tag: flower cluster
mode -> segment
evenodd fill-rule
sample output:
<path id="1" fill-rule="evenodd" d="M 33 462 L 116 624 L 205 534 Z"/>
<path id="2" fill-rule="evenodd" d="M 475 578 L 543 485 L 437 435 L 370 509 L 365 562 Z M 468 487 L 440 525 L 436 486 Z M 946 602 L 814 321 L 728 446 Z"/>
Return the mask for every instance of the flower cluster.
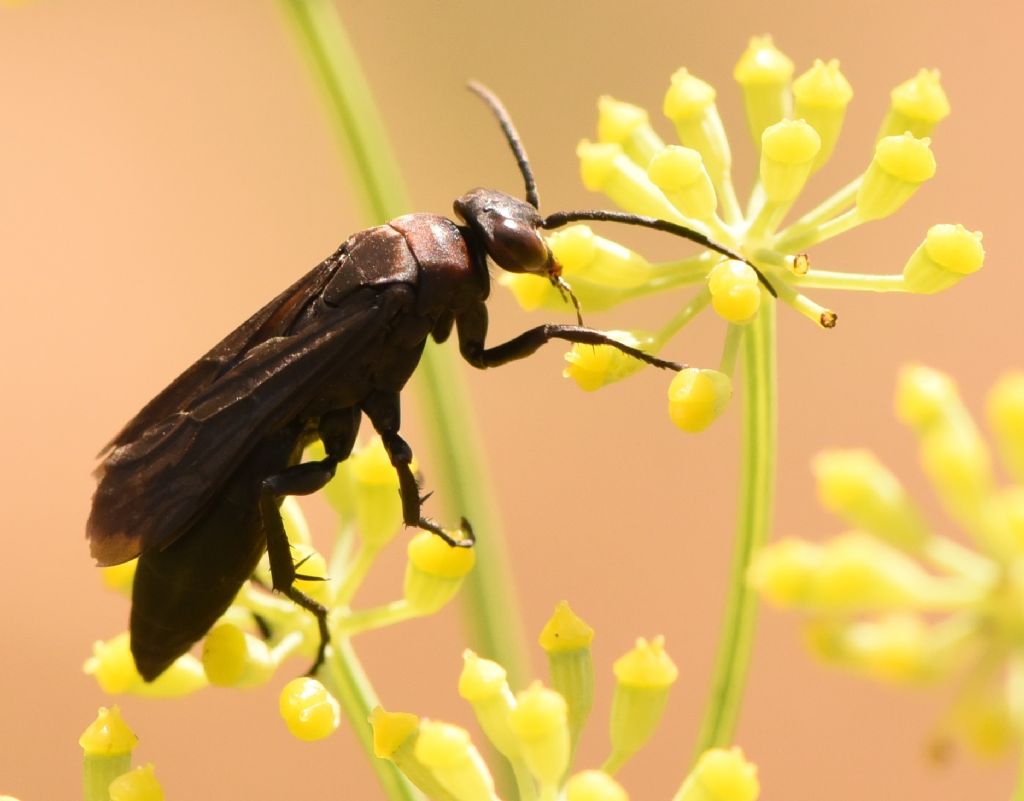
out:
<path id="1" fill-rule="evenodd" d="M 869 275 L 812 269 L 806 249 L 862 224 L 888 216 L 900 208 L 937 169 L 928 137 L 950 110 L 936 71 L 923 70 L 893 90 L 891 107 L 880 127 L 873 155 L 862 173 L 798 219 L 782 225 L 810 177 L 828 160 L 836 145 L 853 91 L 836 61 L 818 62 L 794 80 L 793 62 L 766 37 L 752 39 L 733 72 L 741 88 L 752 140 L 760 155 L 758 178 L 743 209 L 731 178 L 732 153 L 709 84 L 682 68 L 673 75 L 662 106 L 681 144 L 665 144 L 650 124 L 646 110 L 605 96 L 598 103 L 597 142 L 582 140 L 577 149 L 584 185 L 607 196 L 624 210 L 685 226 L 743 257 L 741 262 L 710 251 L 685 259 L 656 264 L 581 224 L 550 235 L 549 244 L 585 310 L 601 310 L 636 297 L 686 286 L 700 287 L 675 316 L 656 331 L 613 331 L 620 340 L 656 353 L 698 313 L 709 305 L 730 325 L 718 370 L 688 368 L 669 387 L 670 417 L 684 431 L 699 431 L 711 424 L 728 404 L 738 342 L 765 303 L 778 299 L 826 329 L 835 325 L 838 316 L 803 293 L 812 288 L 931 293 L 947 288 L 982 266 L 981 234 L 952 223 L 932 226 L 898 275 Z M 638 362 L 608 347 L 575 346 L 567 356 L 566 374 L 588 391 L 622 379 L 638 369 Z M 556 308 L 565 303 L 550 283 L 534 275 L 508 275 L 502 279 L 525 309 Z"/>
<path id="2" fill-rule="evenodd" d="M 471 706 L 482 731 L 511 767 L 520 801 L 563 798 L 567 801 L 627 801 L 628 795 L 612 775 L 648 741 L 658 724 L 678 670 L 664 650 L 664 639 L 638 640 L 636 646 L 614 663 L 616 687 L 611 710 L 609 755 L 599 770 L 573 771 L 573 755 L 593 704 L 594 688 L 590 645 L 594 632 L 562 602 L 543 630 L 539 640 L 548 657 L 551 688 L 538 681 L 516 695 L 510 690 L 504 668 L 467 650 L 458 684 L 459 693 Z M 413 714 L 388 712 L 378 708 L 371 717 L 376 755 L 393 762 L 404 775 L 428 797 L 437 801 L 497 801 L 494 779 L 465 729 L 446 722 L 422 719 Z M 705 752 L 672 801 L 755 801 L 759 792 L 756 770 L 736 748 Z"/>
<path id="3" fill-rule="evenodd" d="M 1000 753 L 1024 732 L 1024 393 L 1024 372 L 1010 372 L 997 381 L 988 395 L 988 419 L 1011 483 L 1001 487 L 996 480 L 991 453 L 949 376 L 919 365 L 902 370 L 896 394 L 896 413 L 919 437 L 921 462 L 945 510 L 966 536 L 969 546 L 935 532 L 898 481 L 868 450 L 825 452 L 814 461 L 820 501 L 854 529 L 823 544 L 787 538 L 763 550 L 750 569 L 750 581 L 771 603 L 798 611 L 807 618 L 808 643 L 824 659 L 883 681 L 923 685 L 959 677 L 956 699 L 936 728 L 935 745 L 944 746 L 955 736 L 983 753 Z"/>
<path id="4" fill-rule="evenodd" d="M 286 498 L 280 509 L 302 578 L 295 586 L 329 609 L 329 626 L 335 643 L 364 631 L 437 612 L 455 595 L 476 559 L 472 548 L 453 548 L 433 534 L 421 530 L 410 540 L 402 598 L 367 609 L 353 609 L 350 603 L 377 557 L 403 526 L 397 476 L 379 439 L 375 438 L 338 466 L 336 476 L 323 492 L 343 523 L 328 560 L 313 548 L 307 525 L 295 498 Z M 134 665 L 126 632 L 104 642 L 97 642 L 85 668 L 106 692 L 158 696 L 180 696 L 208 685 L 250 687 L 268 682 L 285 659 L 296 654 L 313 661 L 320 641 L 315 618 L 292 602 L 270 592 L 269 564 L 265 556 L 252 582 L 245 584 L 230 608 L 204 639 L 201 660 L 187 653 L 152 683 L 143 682 Z M 338 703 L 315 680 L 299 680 L 286 686 L 281 698 L 281 710 L 289 729 L 308 740 L 327 735 L 339 724 Z M 113 589 L 130 592 L 134 563 L 104 569 L 104 581 Z"/>

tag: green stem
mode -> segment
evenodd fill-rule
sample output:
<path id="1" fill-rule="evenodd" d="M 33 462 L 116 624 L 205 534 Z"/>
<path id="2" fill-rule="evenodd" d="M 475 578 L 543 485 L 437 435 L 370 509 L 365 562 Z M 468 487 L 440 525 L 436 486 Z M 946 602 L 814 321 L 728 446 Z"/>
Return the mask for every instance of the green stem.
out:
<path id="1" fill-rule="evenodd" d="M 351 727 L 356 734 L 387 797 L 393 801 L 421 801 L 421 797 L 390 760 L 376 758 L 373 746 L 373 732 L 369 722 L 370 713 L 379 703 L 374 690 L 349 640 L 341 636 L 332 642 L 332 652 L 318 675 L 323 683 L 342 706 Z"/>
<path id="2" fill-rule="evenodd" d="M 770 529 L 774 490 L 776 430 L 775 302 L 762 303 L 759 314 L 748 327 L 742 342 L 743 378 L 742 476 L 738 503 L 739 515 L 735 548 L 724 622 L 715 665 L 709 704 L 705 712 L 698 740 L 695 758 L 711 747 L 730 745 L 739 715 L 755 627 L 757 600 L 746 584 L 747 570 L 753 556 L 766 540 Z"/>
<path id="3" fill-rule="evenodd" d="M 908 291 L 902 274 L 891 274 L 879 275 L 863 274 L 816 270 L 812 269 L 803 276 L 797 276 L 790 279 L 794 286 L 822 289 L 834 289 L 876 292 L 904 292 Z"/>

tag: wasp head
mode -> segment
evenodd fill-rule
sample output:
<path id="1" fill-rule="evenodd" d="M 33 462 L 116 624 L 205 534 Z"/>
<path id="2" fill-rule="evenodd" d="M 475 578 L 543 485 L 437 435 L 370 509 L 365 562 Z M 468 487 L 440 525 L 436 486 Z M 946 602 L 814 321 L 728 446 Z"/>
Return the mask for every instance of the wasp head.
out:
<path id="1" fill-rule="evenodd" d="M 542 219 L 537 210 L 528 203 L 496 190 L 476 189 L 455 200 L 454 210 L 479 238 L 488 255 L 499 267 L 510 272 L 535 274 L 554 280 L 560 275 L 561 268 L 541 234 Z"/>

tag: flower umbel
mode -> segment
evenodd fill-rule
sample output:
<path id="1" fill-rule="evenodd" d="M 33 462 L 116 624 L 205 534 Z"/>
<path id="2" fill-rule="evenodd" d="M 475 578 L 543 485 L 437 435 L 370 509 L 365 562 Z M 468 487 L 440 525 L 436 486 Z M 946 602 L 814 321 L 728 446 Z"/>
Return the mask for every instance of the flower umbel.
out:
<path id="1" fill-rule="evenodd" d="M 767 36 L 753 38 L 733 72 L 742 90 L 750 131 L 760 155 L 759 172 L 745 209 L 741 209 L 731 177 L 731 149 L 715 105 L 715 89 L 683 68 L 672 76 L 662 110 L 675 127 L 680 144 L 664 144 L 643 109 L 603 96 L 598 103 L 597 142 L 582 141 L 577 150 L 583 182 L 627 211 L 671 221 L 705 235 L 750 262 L 731 261 L 712 251 L 678 261 L 654 263 L 581 225 L 550 234 L 549 241 L 584 309 L 602 310 L 639 296 L 696 284 L 703 287 L 659 331 L 616 333 L 653 354 L 658 351 L 708 303 L 731 325 L 718 371 L 731 381 L 737 347 L 764 304 L 779 300 L 825 329 L 836 325 L 837 314 L 804 293 L 811 288 L 932 293 L 948 288 L 983 265 L 981 234 L 954 223 L 933 225 L 899 274 L 883 275 L 823 270 L 811 265 L 808 248 L 860 225 L 895 213 L 936 171 L 929 137 L 950 109 L 936 71 L 924 70 L 892 91 L 892 103 L 865 171 L 792 223 L 784 221 L 808 182 L 833 153 L 854 91 L 835 60 L 819 61 L 794 79 L 794 64 Z M 570 367 L 564 372 L 586 390 L 596 389 L 632 373 L 622 359 L 593 348 L 574 348 L 567 357 Z M 536 276 L 512 275 L 503 279 L 526 309 L 565 305 L 549 282 Z M 685 431 L 700 431 L 724 408 L 729 392 L 717 395 L 715 416 L 696 426 L 690 414 L 670 406 L 672 419 Z"/>
<path id="2" fill-rule="evenodd" d="M 934 531 L 896 478 L 869 451 L 830 451 L 817 456 L 814 467 L 821 502 L 856 529 L 822 544 L 788 538 L 764 549 L 751 568 L 750 581 L 771 602 L 805 615 L 809 647 L 827 661 L 884 681 L 924 686 L 958 677 L 957 698 L 935 729 L 936 744 L 958 737 L 983 754 L 1001 753 L 1024 732 L 1024 710 L 1019 689 L 1024 678 L 1024 421 L 1024 372 L 1011 371 L 998 380 L 988 395 L 988 419 L 1011 482 L 1003 487 L 996 483 L 990 451 L 949 376 L 921 365 L 903 369 L 896 390 L 896 413 L 918 436 L 922 464 L 945 510 L 966 535 L 970 548 Z"/>
<path id="3" fill-rule="evenodd" d="M 648 741 L 658 724 L 669 692 L 679 673 L 664 649 L 664 637 L 641 640 L 615 663 L 616 689 L 610 721 L 611 752 L 600 770 L 573 771 L 574 750 L 593 703 L 593 668 L 589 650 L 595 632 L 564 603 L 560 603 L 540 635 L 540 643 L 548 655 L 553 690 L 536 681 L 519 694 L 512 693 L 501 665 L 466 651 L 458 691 L 471 705 L 483 732 L 512 768 L 520 801 L 629 801 L 625 790 L 612 775 Z M 496 801 L 494 783 L 468 733 L 458 726 L 378 709 L 371 715 L 377 755 L 391 761 L 429 797 L 449 801 Z M 739 749 L 708 751 L 685 781 L 673 801 L 755 801 L 758 791 L 756 769 L 745 761 Z"/>

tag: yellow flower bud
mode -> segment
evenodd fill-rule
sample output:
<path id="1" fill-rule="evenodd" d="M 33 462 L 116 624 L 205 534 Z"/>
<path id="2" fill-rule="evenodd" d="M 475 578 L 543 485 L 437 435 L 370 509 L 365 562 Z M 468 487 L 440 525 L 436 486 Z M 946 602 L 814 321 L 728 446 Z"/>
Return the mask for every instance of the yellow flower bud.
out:
<path id="1" fill-rule="evenodd" d="M 523 273 L 511 273 L 503 271 L 498 278 L 499 283 L 511 291 L 517 302 L 524 311 L 533 311 L 543 308 L 557 308 L 564 305 L 557 290 L 549 280 L 540 276 Z"/>
<path id="2" fill-rule="evenodd" d="M 670 85 L 664 99 L 663 112 L 675 125 L 679 140 L 682 144 L 699 152 L 710 175 L 716 180 L 729 173 L 731 166 L 731 152 L 721 119 L 715 104 L 715 89 L 682 67 L 672 75 Z"/>
<path id="3" fill-rule="evenodd" d="M 94 676 L 102 689 L 109 694 L 130 694 L 149 697 L 178 697 L 190 694 L 208 685 L 201 662 L 189 653 L 180 657 L 153 682 L 145 682 L 137 671 L 130 649 L 129 634 L 125 632 L 107 641 L 95 641 L 93 648 L 93 656 L 84 662 L 84 672 Z"/>
<path id="4" fill-rule="evenodd" d="M 989 423 L 997 438 L 1002 455 L 1009 469 L 1016 477 L 1019 482 L 1024 483 L 1024 371 L 1009 371 L 1000 377 L 989 393 L 987 403 L 987 412 Z"/>
<path id="5" fill-rule="evenodd" d="M 842 516 L 845 521 L 859 528 L 864 528 L 898 547 L 911 550 L 919 550 L 931 536 L 924 518 L 912 502 L 897 478 L 870 452 L 865 450 L 826 451 L 814 458 L 813 469 L 817 482 L 819 500 L 825 508 Z"/>
<path id="6" fill-rule="evenodd" d="M 542 686 L 540 682 L 534 682 L 529 688 L 517 695 L 515 708 L 511 713 L 509 721 L 511 729 L 519 741 L 522 756 L 531 773 L 542 786 L 557 786 L 568 768 L 571 748 L 568 724 L 568 710 L 566 702 L 560 694 Z"/>
<path id="7" fill-rule="evenodd" d="M 153 764 L 149 763 L 123 774 L 111 782 L 109 786 L 109 795 L 110 801 L 164 801 L 165 797 L 161 786 L 156 778 Z"/>
<path id="8" fill-rule="evenodd" d="M 584 140 L 577 147 L 577 155 L 580 160 L 581 176 L 586 189 L 602 192 L 622 208 L 631 212 L 685 224 L 686 221 L 648 177 L 645 169 L 632 161 L 617 144 L 594 143 Z"/>
<path id="9" fill-rule="evenodd" d="M 105 587 L 127 596 L 131 595 L 134 577 L 138 561 L 137 558 L 120 564 L 102 568 L 100 572 L 102 581 Z"/>
<path id="10" fill-rule="evenodd" d="M 404 744 L 417 732 L 419 725 L 419 719 L 416 715 L 409 713 L 391 713 L 378 706 L 372 711 L 369 719 L 373 733 L 374 755 L 379 758 L 392 759 L 396 751 Z"/>
<path id="11" fill-rule="evenodd" d="M 647 284 L 652 272 L 652 266 L 644 257 L 614 241 L 595 235 L 590 227 L 585 225 L 574 225 L 549 235 L 547 241 L 558 263 L 562 265 L 564 276 L 572 283 L 575 291 L 582 279 L 590 284 L 616 289 L 629 289 Z"/>
<path id="12" fill-rule="evenodd" d="M 317 679 L 309 677 L 301 677 L 291 681 L 283 688 L 279 697 L 279 711 L 289 731 L 297 738 L 306 741 L 312 741 L 322 739 L 333 733 L 340 724 L 340 706 L 338 702 Z"/>
<path id="13" fill-rule="evenodd" d="M 664 143 L 651 127 L 647 112 L 643 108 L 617 100 L 609 96 L 601 96 L 598 101 L 598 138 L 600 142 L 619 144 L 628 157 L 642 167 L 646 167 L 652 157 L 664 147 Z"/>
<path id="14" fill-rule="evenodd" d="M 734 77 L 742 87 L 749 128 L 756 147 L 761 145 L 763 131 L 769 126 L 789 116 L 790 99 L 789 88 L 794 68 L 793 63 L 786 55 L 776 48 L 770 36 L 752 37 L 734 70 Z"/>
<path id="15" fill-rule="evenodd" d="M 231 623 L 220 623 L 209 632 L 203 642 L 202 662 L 207 677 L 213 686 L 253 687 L 265 683 L 273 674 L 277 665 L 266 642 L 242 631 L 239 627 Z"/>
<path id="16" fill-rule="evenodd" d="M 670 688 L 678 678 L 678 669 L 664 649 L 664 636 L 657 636 L 649 642 L 638 637 L 635 647 L 617 660 L 613 666 L 616 682 L 610 721 L 612 752 L 604 767 L 610 772 L 614 772 L 645 744 L 657 727 L 667 701 Z"/>
<path id="17" fill-rule="evenodd" d="M 645 366 L 643 362 L 609 345 L 589 345 L 576 343 L 564 356 L 568 366 L 563 370 L 563 377 L 570 378 L 584 391 L 595 391 L 607 385 L 624 379 L 634 374 Z M 645 332 L 617 331 L 613 330 L 605 332 L 617 341 L 645 351 L 653 345 L 654 336 Z"/>
<path id="18" fill-rule="evenodd" d="M 438 782 L 459 801 L 496 801 L 493 780 L 476 748 L 472 744 L 468 733 L 463 729 L 450 724 L 434 721 L 424 720 L 421 724 L 414 751 L 419 761 L 431 771 Z"/>
<path id="19" fill-rule="evenodd" d="M 815 163 L 815 159 L 821 147 L 821 138 L 815 129 L 803 120 L 782 120 L 764 129 L 762 137 L 760 168 L 760 177 L 766 198 L 772 203 L 785 204 L 792 203 L 802 190 Z"/>
<path id="20" fill-rule="evenodd" d="M 79 743 L 86 755 L 105 755 L 130 754 L 138 742 L 138 738 L 123 719 L 119 706 L 115 705 L 109 708 L 100 706 L 96 718 L 80 736 Z"/>
<path id="21" fill-rule="evenodd" d="M 666 196 L 686 217 L 706 222 L 712 221 L 717 207 L 717 198 L 711 178 L 698 151 L 687 147 L 672 145 L 665 148 L 655 155 L 647 166 L 648 177 L 664 192 Z"/>
<path id="22" fill-rule="evenodd" d="M 426 798 L 436 801 L 456 801 L 455 797 L 439 782 L 432 769 L 421 762 L 416 753 L 420 721 L 417 716 L 409 713 L 391 713 L 378 706 L 370 713 L 369 720 L 373 733 L 374 756 L 391 761 L 411 783 L 421 790 Z"/>
<path id="23" fill-rule="evenodd" d="M 588 624 L 575 614 L 566 601 L 561 601 L 557 605 L 552 615 L 546 623 L 539 637 L 539 644 L 549 654 L 563 652 L 573 652 L 589 648 L 594 636 L 594 631 Z"/>
<path id="24" fill-rule="evenodd" d="M 762 548 L 755 556 L 748 570 L 747 580 L 751 586 L 771 603 L 784 608 L 801 607 L 807 604 L 813 590 L 815 579 L 824 561 L 824 554 L 820 547 L 812 543 L 794 538 L 784 538 Z"/>
<path id="25" fill-rule="evenodd" d="M 941 424 L 951 416 L 950 410 L 960 407 L 960 399 L 955 383 L 947 374 L 922 365 L 908 365 L 901 370 L 898 376 L 895 405 L 898 418 L 918 431 L 922 432 Z"/>
<path id="26" fill-rule="evenodd" d="M 904 267 L 903 276 L 906 287 L 913 292 L 924 293 L 934 293 L 950 287 L 959 282 L 965 276 L 975 272 L 982 267 L 985 255 L 981 232 L 971 232 L 961 225 L 939 224 L 930 228 L 923 243 L 916 249 Z"/>
<path id="27" fill-rule="evenodd" d="M 862 532 L 850 532 L 834 539 L 825 546 L 823 559 L 807 599 L 809 608 L 825 611 L 860 612 L 931 608 L 936 604 L 943 605 L 958 588 L 952 584 L 947 585 L 927 574 L 917 563 L 890 546 Z M 954 600 L 961 600 L 963 596 L 954 596 Z"/>
<path id="28" fill-rule="evenodd" d="M 131 763 L 131 753 L 137 743 L 138 739 L 121 717 L 119 708 L 115 706 L 110 708 L 101 707 L 96 718 L 81 735 L 79 743 L 83 750 L 83 793 L 85 798 L 107 798 L 109 785 L 114 779 L 130 769 Z"/>
<path id="29" fill-rule="evenodd" d="M 367 548 L 377 550 L 389 543 L 402 527 L 402 512 L 398 477 L 379 436 L 374 436 L 368 443 L 353 454 L 348 461 L 354 489 L 353 503 L 357 527 Z"/>
<path id="30" fill-rule="evenodd" d="M 420 531 L 410 542 L 407 550 L 408 558 L 404 584 L 404 597 L 418 614 L 432 614 L 445 605 L 459 589 L 465 576 L 475 564 L 475 551 L 471 548 L 451 547 L 439 537 L 427 531 Z"/>
<path id="31" fill-rule="evenodd" d="M 934 176 L 936 163 L 927 138 L 919 139 L 908 133 L 902 135 L 884 137 L 877 143 L 873 160 L 865 174 L 857 193 L 856 204 L 858 216 L 863 220 L 878 219 L 892 214 L 908 200 L 922 183 Z"/>
<path id="32" fill-rule="evenodd" d="M 940 674 L 942 667 L 933 652 L 929 628 L 920 617 L 910 614 L 892 614 L 875 621 L 856 622 L 850 625 L 846 634 L 848 654 L 852 657 L 854 667 L 883 681 L 922 683 L 933 679 Z"/>
<path id="33" fill-rule="evenodd" d="M 566 601 L 561 601 L 545 625 L 539 637 L 539 643 L 548 655 L 549 671 L 553 687 L 565 700 L 568 706 L 568 716 L 571 744 L 575 747 L 591 711 L 594 699 L 594 672 L 590 646 L 594 635 L 593 629 L 573 612 Z"/>
<path id="34" fill-rule="evenodd" d="M 921 458 L 924 470 L 935 485 L 944 503 L 964 521 L 979 521 L 986 511 L 986 507 L 994 488 L 993 474 L 989 450 L 977 431 L 971 426 L 948 426 L 928 432 L 923 438 L 921 444 Z M 972 533 L 979 533 L 973 527 Z"/>
<path id="35" fill-rule="evenodd" d="M 586 770 L 574 775 L 567 781 L 564 793 L 566 801 L 629 801 L 629 797 L 624 788 L 605 772 L 596 770 Z"/>
<path id="36" fill-rule="evenodd" d="M 734 747 L 730 749 L 711 749 L 702 754 L 693 770 L 688 776 L 673 801 L 754 801 L 758 798 L 760 791 L 756 765 L 747 761 L 741 749 Z"/>
<path id="37" fill-rule="evenodd" d="M 821 137 L 821 146 L 815 158 L 813 169 L 818 169 L 827 161 L 833 151 L 841 131 L 847 107 L 853 96 L 852 88 L 840 70 L 838 60 L 832 59 L 826 63 L 816 59 L 813 66 L 793 82 L 793 93 L 795 101 L 795 118 L 803 119 L 813 127 Z"/>
<path id="38" fill-rule="evenodd" d="M 917 74 L 892 90 L 890 109 L 882 125 L 878 138 L 901 134 L 907 130 L 917 137 L 924 137 L 930 135 L 938 123 L 950 114 L 950 105 L 940 82 L 940 75 L 938 70 L 921 69 Z"/>
<path id="39" fill-rule="evenodd" d="M 515 702 L 507 681 L 507 672 L 497 663 L 480 657 L 468 648 L 463 654 L 464 664 L 459 680 L 458 689 L 460 696 L 469 701 L 483 730 L 500 753 L 513 760 L 519 758 L 519 742 L 511 730 L 509 720 Z"/>
<path id="40" fill-rule="evenodd" d="M 694 433 L 704 430 L 721 415 L 730 400 L 732 391 L 731 381 L 727 375 L 715 370 L 687 368 L 677 373 L 668 388 L 669 414 L 674 424 L 684 431 Z"/>
<path id="41" fill-rule="evenodd" d="M 724 260 L 716 265 L 708 274 L 708 285 L 712 298 L 712 306 L 721 317 L 729 322 L 738 323 L 750 322 L 757 313 L 761 300 L 761 292 L 756 273 L 748 264 L 734 260 Z"/>

